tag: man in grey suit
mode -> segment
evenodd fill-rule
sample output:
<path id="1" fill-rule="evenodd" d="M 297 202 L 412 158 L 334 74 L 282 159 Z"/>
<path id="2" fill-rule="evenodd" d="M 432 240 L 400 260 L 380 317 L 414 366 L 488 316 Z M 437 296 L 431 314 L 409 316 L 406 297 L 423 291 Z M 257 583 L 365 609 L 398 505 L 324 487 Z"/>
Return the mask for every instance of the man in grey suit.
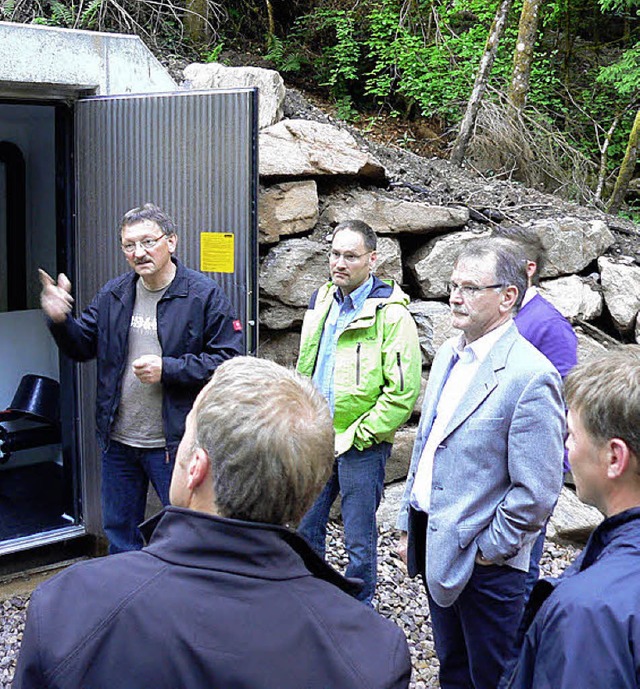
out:
<path id="1" fill-rule="evenodd" d="M 407 564 L 409 576 L 421 575 L 427 590 L 442 689 L 494 689 L 513 650 L 513 640 L 522 614 L 526 576 L 531 548 L 554 506 L 561 488 L 565 420 L 560 377 L 551 363 L 520 335 L 512 320 L 527 287 L 526 262 L 520 248 L 509 240 L 495 238 L 467 241 L 456 261 L 450 283 L 450 303 L 453 325 L 463 332 L 440 347 L 432 366 L 398 523 L 403 532 L 398 551 Z"/>

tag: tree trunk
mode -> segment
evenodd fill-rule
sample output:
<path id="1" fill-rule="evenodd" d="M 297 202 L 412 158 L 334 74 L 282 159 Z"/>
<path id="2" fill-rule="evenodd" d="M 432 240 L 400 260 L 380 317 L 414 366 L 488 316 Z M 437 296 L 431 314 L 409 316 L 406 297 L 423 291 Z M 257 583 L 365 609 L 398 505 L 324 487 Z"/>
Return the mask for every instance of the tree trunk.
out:
<path id="1" fill-rule="evenodd" d="M 533 60 L 535 43 L 537 36 L 539 10 L 542 4 L 542 0 L 524 0 L 520 18 L 518 36 L 513 61 L 513 68 L 511 82 L 508 94 L 508 100 L 518 111 L 524 107 L 530 84 L 531 68 Z"/>
<path id="2" fill-rule="evenodd" d="M 269 48 L 272 39 L 275 35 L 275 22 L 273 8 L 271 0 L 265 0 L 266 7 L 267 11 L 268 23 L 268 28 L 267 43 Z"/>
<path id="3" fill-rule="evenodd" d="M 600 162 L 598 178 L 595 194 L 595 202 L 599 204 L 602 198 L 602 194 L 607 173 L 608 150 L 611 140 L 620 120 L 620 115 L 616 115 L 607 133 L 600 149 Z"/>
<path id="4" fill-rule="evenodd" d="M 197 46 L 207 45 L 209 39 L 208 8 L 208 0 L 185 0 L 184 26 L 187 37 Z"/>
<path id="5" fill-rule="evenodd" d="M 505 27 L 508 14 L 512 4 L 512 0 L 502 0 L 494 18 L 480 63 L 473 89 L 461 124 L 459 133 L 454 144 L 450 160 L 456 165 L 461 166 L 470 139 L 482 98 L 486 89 L 491 70 L 496 57 L 497 49 Z"/>
<path id="6" fill-rule="evenodd" d="M 638 145 L 640 138 L 640 108 L 637 113 L 631 130 L 625 155 L 618 174 L 613 192 L 607 207 L 607 212 L 612 213 L 617 213 L 623 202 L 628 189 L 629 183 L 633 176 L 637 159 L 638 149 Z"/>

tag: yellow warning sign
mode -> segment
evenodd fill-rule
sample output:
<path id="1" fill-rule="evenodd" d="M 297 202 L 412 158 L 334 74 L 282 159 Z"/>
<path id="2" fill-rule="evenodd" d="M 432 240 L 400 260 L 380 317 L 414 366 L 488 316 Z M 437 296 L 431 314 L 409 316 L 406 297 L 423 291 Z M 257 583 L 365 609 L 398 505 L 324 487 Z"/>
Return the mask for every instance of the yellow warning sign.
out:
<path id="1" fill-rule="evenodd" d="M 234 233 L 208 232 L 202 232 L 200 245 L 201 249 L 200 254 L 200 271 L 208 272 L 233 273 L 235 269 L 234 264 Z"/>

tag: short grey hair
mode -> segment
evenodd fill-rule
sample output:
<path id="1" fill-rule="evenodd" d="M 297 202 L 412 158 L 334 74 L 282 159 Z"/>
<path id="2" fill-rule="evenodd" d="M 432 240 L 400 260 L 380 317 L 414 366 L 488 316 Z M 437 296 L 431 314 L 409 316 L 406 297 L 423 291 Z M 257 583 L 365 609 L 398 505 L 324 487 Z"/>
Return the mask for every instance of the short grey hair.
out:
<path id="1" fill-rule="evenodd" d="M 586 431 L 599 445 L 613 438 L 619 438 L 623 440 L 636 457 L 640 461 L 640 345 L 623 345 L 596 359 L 591 358 L 575 366 L 566 377 L 564 384 L 565 399 L 569 408 L 578 415 Z"/>
<path id="2" fill-rule="evenodd" d="M 152 203 L 146 203 L 141 206 L 130 210 L 125 213 L 119 225 L 119 234 L 121 234 L 125 227 L 145 221 L 150 221 L 156 223 L 161 230 L 167 237 L 176 234 L 176 227 L 174 222 L 169 215 L 156 205 Z"/>
<path id="3" fill-rule="evenodd" d="M 522 246 L 527 260 L 536 262 L 536 271 L 531 279 L 534 285 L 538 285 L 540 281 L 540 274 L 547 261 L 547 250 L 540 236 L 533 228 L 516 225 L 511 225 L 507 226 L 500 226 L 493 229 L 491 236 L 509 239 Z"/>
<path id="4" fill-rule="evenodd" d="M 338 224 L 335 228 L 332 237 L 332 241 L 339 232 L 346 230 L 358 233 L 362 236 L 365 247 L 368 252 L 376 251 L 377 245 L 377 237 L 373 229 L 365 222 L 361 220 L 347 220 Z"/>
<path id="5" fill-rule="evenodd" d="M 456 266 L 460 261 L 467 259 L 493 259 L 495 263 L 495 281 L 505 287 L 516 286 L 518 294 L 514 307 L 514 311 L 519 310 L 528 286 L 526 267 L 527 261 L 522 247 L 512 240 L 494 237 L 476 238 L 466 241 L 455 261 Z"/>
<path id="6" fill-rule="evenodd" d="M 222 516 L 246 521 L 296 525 L 310 507 L 329 477 L 334 462 L 334 434 L 332 418 L 326 401 L 310 380 L 271 361 L 243 356 L 226 361 L 216 369 L 210 386 L 198 404 L 196 415 L 196 446 L 205 450 L 210 457 L 217 511 Z"/>

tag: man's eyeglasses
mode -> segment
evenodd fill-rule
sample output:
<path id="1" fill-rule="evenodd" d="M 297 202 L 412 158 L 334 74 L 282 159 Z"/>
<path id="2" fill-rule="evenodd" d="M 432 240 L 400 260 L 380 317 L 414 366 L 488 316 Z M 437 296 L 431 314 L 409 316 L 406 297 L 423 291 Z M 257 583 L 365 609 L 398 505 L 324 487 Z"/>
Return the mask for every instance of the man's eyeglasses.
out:
<path id="1" fill-rule="evenodd" d="M 152 249 L 162 238 L 166 238 L 167 234 L 163 234 L 158 237 L 154 238 L 146 238 L 140 241 L 127 243 L 121 245 L 122 249 L 125 254 L 133 254 L 139 244 L 144 250 Z"/>
<path id="2" fill-rule="evenodd" d="M 329 250 L 329 257 L 331 261 L 337 262 L 341 257 L 346 263 L 350 264 L 355 263 L 359 259 L 373 252 L 370 251 L 361 254 L 343 253 L 333 250 Z"/>
<path id="3" fill-rule="evenodd" d="M 460 285 L 454 282 L 449 282 L 447 285 L 448 291 L 450 295 L 457 290 L 465 298 L 472 298 L 481 291 L 489 289 L 495 289 L 504 287 L 505 286 L 501 283 L 483 286 L 469 285 Z"/>

